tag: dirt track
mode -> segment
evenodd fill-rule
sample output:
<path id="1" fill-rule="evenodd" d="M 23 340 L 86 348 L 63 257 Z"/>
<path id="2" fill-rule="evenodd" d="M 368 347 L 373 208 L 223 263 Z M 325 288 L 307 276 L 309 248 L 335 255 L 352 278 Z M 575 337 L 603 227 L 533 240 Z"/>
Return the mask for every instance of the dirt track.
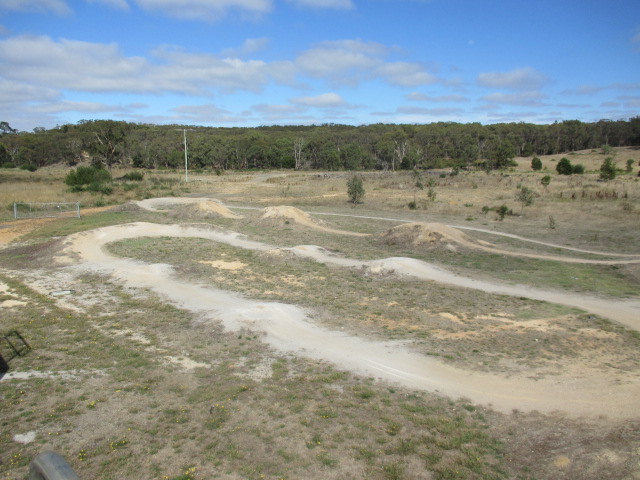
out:
<path id="1" fill-rule="evenodd" d="M 103 228 L 74 235 L 69 238 L 64 262 L 77 271 L 99 271 L 130 287 L 151 289 L 178 306 L 189 310 L 212 321 L 221 321 L 229 331 L 245 328 L 263 333 L 264 341 L 280 350 L 332 362 L 343 368 L 413 388 L 439 392 L 454 397 L 467 397 L 478 403 L 489 404 L 501 411 L 521 410 L 562 411 L 574 417 L 604 415 L 614 418 L 629 418 L 637 416 L 637 398 L 640 393 L 640 378 L 629 376 L 621 383 L 612 378 L 584 376 L 578 371 L 568 371 L 564 375 L 538 380 L 520 377 L 504 378 L 498 375 L 468 372 L 416 354 L 397 343 L 367 341 L 357 337 L 324 329 L 312 323 L 303 309 L 287 304 L 254 301 L 228 292 L 185 283 L 174 279 L 171 266 L 159 264 L 149 265 L 111 256 L 102 247 L 110 242 L 144 236 L 198 237 L 253 250 L 266 251 L 276 247 L 245 239 L 242 235 L 203 227 L 137 223 Z M 458 276 L 413 259 L 397 258 L 366 262 L 334 257 L 316 246 L 302 246 L 291 249 L 295 254 L 338 265 L 415 276 L 419 278 L 509 295 L 522 296 L 572 305 L 599 313 L 606 312 L 610 318 L 639 328 L 638 322 L 640 305 L 636 302 L 618 302 L 557 294 L 529 288 L 492 284 Z"/>

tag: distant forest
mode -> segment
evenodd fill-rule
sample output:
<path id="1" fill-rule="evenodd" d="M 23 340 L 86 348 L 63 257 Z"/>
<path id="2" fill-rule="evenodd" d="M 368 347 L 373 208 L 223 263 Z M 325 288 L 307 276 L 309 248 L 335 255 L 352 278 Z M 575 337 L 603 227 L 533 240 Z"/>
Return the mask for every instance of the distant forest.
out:
<path id="1" fill-rule="evenodd" d="M 228 170 L 261 169 L 373 170 L 426 169 L 449 167 L 495 169 L 507 167 L 516 156 L 548 155 L 607 146 L 640 146 L 640 116 L 627 120 L 602 120 L 591 123 L 572 120 L 546 125 L 515 123 L 486 125 L 443 122 L 422 125 L 410 124 L 377 124 L 362 126 L 331 124 L 308 126 L 267 126 L 251 128 L 234 128 L 139 124 L 109 120 L 86 120 L 49 129 L 37 128 L 32 132 L 17 132 L 6 122 L 0 122 L 0 167 L 39 167 L 61 163 L 71 165 L 86 162 L 111 168 L 115 165 L 147 169 L 180 169 L 184 164 L 185 136 L 190 169 Z"/>

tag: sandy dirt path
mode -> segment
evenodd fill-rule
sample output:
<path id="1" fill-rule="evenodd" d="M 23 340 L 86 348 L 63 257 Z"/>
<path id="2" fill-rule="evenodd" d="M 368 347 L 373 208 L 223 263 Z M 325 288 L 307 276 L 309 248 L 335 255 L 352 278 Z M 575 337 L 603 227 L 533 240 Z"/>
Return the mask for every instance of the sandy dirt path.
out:
<path id="1" fill-rule="evenodd" d="M 489 405 L 505 413 L 515 409 L 548 412 L 561 411 L 573 417 L 604 415 L 614 418 L 631 418 L 637 416 L 637 399 L 640 392 L 640 378 L 631 375 L 622 382 L 618 379 L 587 376 L 578 371 L 570 371 L 565 375 L 534 380 L 515 376 L 506 378 L 493 374 L 469 372 L 414 353 L 400 342 L 372 342 L 351 335 L 325 329 L 314 324 L 306 311 L 293 305 L 252 300 L 233 293 L 183 282 L 176 279 L 170 266 L 161 264 L 147 264 L 112 256 L 103 248 L 108 242 L 139 237 L 198 237 L 254 250 L 267 251 L 276 247 L 248 240 L 240 234 L 215 230 L 202 226 L 159 225 L 141 222 L 98 229 L 75 234 L 68 238 L 63 262 L 78 271 L 101 272 L 130 287 L 151 289 L 172 303 L 211 321 L 222 322 L 226 329 L 233 331 L 244 328 L 263 333 L 263 340 L 276 349 L 330 362 L 342 368 L 412 388 L 438 392 L 455 398 L 466 397 L 477 403 Z M 412 259 L 388 259 L 372 262 L 365 262 L 333 257 L 317 246 L 301 246 L 289 250 L 305 257 L 347 267 L 389 270 L 426 279 L 521 296 L 532 291 L 526 287 L 500 286 L 463 278 Z M 625 305 L 621 318 L 627 319 L 625 308 L 639 308 Z M 604 306 L 614 303 L 602 301 Z"/>

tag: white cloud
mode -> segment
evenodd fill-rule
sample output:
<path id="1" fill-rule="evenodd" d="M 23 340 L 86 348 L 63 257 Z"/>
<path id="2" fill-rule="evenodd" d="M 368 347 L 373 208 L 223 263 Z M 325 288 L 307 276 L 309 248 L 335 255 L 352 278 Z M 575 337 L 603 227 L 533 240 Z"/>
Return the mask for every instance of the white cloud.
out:
<path id="1" fill-rule="evenodd" d="M 386 79 L 391 84 L 403 87 L 412 87 L 432 84 L 438 81 L 437 77 L 425 71 L 418 63 L 400 62 L 393 62 L 380 65 L 376 70 L 376 74 Z"/>
<path id="2" fill-rule="evenodd" d="M 223 109 L 213 104 L 209 104 L 195 105 L 189 105 L 179 106 L 171 109 L 171 111 L 182 114 L 194 115 L 199 116 L 216 116 L 230 114 L 231 112 L 225 109 Z"/>
<path id="3" fill-rule="evenodd" d="M 47 37 L 30 37 L 23 36 L 0 41 L 0 68 L 7 80 L 52 88 L 91 92 L 149 93 L 159 94 L 169 92 L 206 95 L 213 89 L 228 91 L 243 90 L 258 92 L 270 78 L 267 66 L 263 61 L 244 61 L 237 59 L 223 59 L 207 54 L 193 54 L 178 50 L 166 48 L 156 50 L 154 61 L 141 57 L 128 57 L 123 55 L 116 44 L 101 44 L 68 40 L 54 41 Z"/>
<path id="4" fill-rule="evenodd" d="M 20 82 L 8 81 L 0 76 L 0 109 L 8 110 L 13 106 L 14 108 L 19 105 L 23 105 L 30 102 L 44 102 L 57 100 L 60 96 L 60 91 L 43 86 L 36 86 L 27 84 Z"/>
<path id="5" fill-rule="evenodd" d="M 540 114 L 535 112 L 508 112 L 488 113 L 487 117 L 492 119 L 494 122 L 501 123 L 516 122 L 521 121 L 536 122 L 541 123 Z M 556 115 L 556 113 L 559 118 L 561 116 L 561 112 L 545 112 L 546 115 Z M 558 118 L 554 118 L 555 121 Z"/>
<path id="6" fill-rule="evenodd" d="M 79 101 L 72 101 L 65 100 L 52 103 L 43 103 L 29 106 L 28 111 L 47 114 L 67 112 L 105 113 L 106 112 L 112 113 L 117 112 L 128 112 L 135 108 L 139 108 L 139 106 L 132 105 L 124 106 L 119 105 L 115 106 L 97 102 Z"/>
<path id="7" fill-rule="evenodd" d="M 626 108 L 640 108 L 640 96 L 620 96 L 616 99 L 623 101 Z"/>
<path id="8" fill-rule="evenodd" d="M 590 85 L 581 85 L 576 88 L 575 93 L 579 95 L 592 95 L 601 91 L 605 89 L 605 87 L 596 86 Z"/>
<path id="9" fill-rule="evenodd" d="M 91 3 L 101 3 L 114 8 L 122 10 L 128 11 L 130 7 L 126 0 L 85 0 Z"/>
<path id="10" fill-rule="evenodd" d="M 236 58 L 219 58 L 215 55 L 190 53 L 179 50 L 165 49 L 156 49 L 155 54 L 157 58 L 163 60 L 166 64 L 152 69 L 152 79 L 157 79 L 164 82 L 162 87 L 167 90 L 178 91 L 182 90 L 202 93 L 211 88 L 221 89 L 227 92 L 239 90 L 245 90 L 259 92 L 269 79 L 267 65 L 264 61 L 255 60 L 243 61 Z"/>
<path id="11" fill-rule="evenodd" d="M 246 39 L 240 47 L 236 48 L 232 48 L 226 49 L 221 52 L 221 56 L 232 57 L 242 57 L 246 55 L 252 54 L 263 50 L 267 47 L 270 41 L 268 38 L 264 37 L 262 38 L 254 38 Z"/>
<path id="12" fill-rule="evenodd" d="M 65 15 L 71 13 L 71 10 L 65 0 L 0 0 L 0 10 L 18 11 L 27 12 L 46 13 L 51 12 L 60 15 Z"/>
<path id="13" fill-rule="evenodd" d="M 209 103 L 200 105 L 185 105 L 172 108 L 170 111 L 175 113 L 176 115 L 168 117 L 161 117 L 151 118 L 152 122 L 168 123 L 172 123 L 184 121 L 188 123 L 203 124 L 223 123 L 228 124 L 240 124 L 247 121 L 247 116 L 243 114 L 239 115 L 235 113 Z"/>
<path id="14" fill-rule="evenodd" d="M 259 114 L 260 117 L 271 122 L 278 121 L 288 121 L 307 111 L 307 107 L 295 105 L 269 104 L 258 104 L 251 106 L 252 110 Z"/>
<path id="15" fill-rule="evenodd" d="M 397 113 L 413 115 L 420 115 L 439 116 L 437 117 L 446 116 L 453 116 L 462 114 L 465 110 L 458 108 L 430 108 L 408 107 L 400 107 L 397 109 Z"/>
<path id="16" fill-rule="evenodd" d="M 496 93 L 484 96 L 481 99 L 488 102 L 501 104 L 516 105 L 541 106 L 546 105 L 541 101 L 547 98 L 545 95 L 534 91 L 530 91 L 528 92 L 523 92 L 512 94 Z"/>
<path id="17" fill-rule="evenodd" d="M 288 0 L 289 2 L 303 7 L 322 8 L 347 9 L 351 9 L 354 8 L 354 3 L 350 0 Z"/>
<path id="18" fill-rule="evenodd" d="M 272 8 L 272 0 L 135 0 L 138 5 L 142 8 L 149 11 L 159 11 L 166 15 L 177 18 L 191 20 L 216 21 L 231 12 L 238 12 L 242 14 L 251 16 L 260 15 L 270 12 Z"/>
<path id="19" fill-rule="evenodd" d="M 437 81 L 436 77 L 426 71 L 423 66 L 418 63 L 404 62 L 387 62 L 385 59 L 393 50 L 381 44 L 374 42 L 367 42 L 358 39 L 323 42 L 301 53 L 296 60 L 296 64 L 302 72 L 316 78 L 322 78 L 333 84 L 357 85 L 363 79 L 380 78 L 393 85 L 407 87 L 431 84 Z"/>
<path id="20" fill-rule="evenodd" d="M 347 104 L 342 97 L 335 93 L 327 93 L 316 96 L 310 96 L 293 98 L 289 100 L 293 104 L 311 107 L 326 108 L 333 108 L 345 106 Z"/>
<path id="21" fill-rule="evenodd" d="M 388 50 L 383 45 L 372 42 L 364 42 L 360 40 L 345 40 L 341 41 L 324 42 L 304 52 L 297 58 L 296 63 L 300 69 L 311 76 L 321 78 L 339 80 L 343 83 L 358 83 L 354 75 L 361 75 L 374 69 L 381 64 L 380 56 Z"/>
<path id="22" fill-rule="evenodd" d="M 451 102 L 467 102 L 470 100 L 464 96 L 458 95 L 453 95 L 429 96 L 419 92 L 412 92 L 404 96 L 409 100 L 413 101 L 436 102 L 442 103 Z"/>
<path id="23" fill-rule="evenodd" d="M 478 75 L 478 83 L 483 86 L 493 88 L 505 88 L 519 90 L 532 90 L 540 88 L 549 82 L 548 78 L 536 70 L 530 67 L 526 67 L 506 72 L 502 72 L 482 73 Z"/>

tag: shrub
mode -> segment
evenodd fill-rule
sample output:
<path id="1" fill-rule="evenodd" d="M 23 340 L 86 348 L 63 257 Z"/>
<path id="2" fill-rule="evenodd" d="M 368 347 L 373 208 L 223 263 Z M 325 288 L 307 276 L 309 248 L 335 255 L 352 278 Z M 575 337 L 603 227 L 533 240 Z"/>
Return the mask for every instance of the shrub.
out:
<path id="1" fill-rule="evenodd" d="M 552 178 L 548 175 L 546 175 L 540 181 L 543 186 L 546 189 L 550 183 L 551 179 Z"/>
<path id="2" fill-rule="evenodd" d="M 614 179 L 616 175 L 616 171 L 615 164 L 612 157 L 606 157 L 600 168 L 600 178 L 604 180 L 610 180 Z"/>
<path id="3" fill-rule="evenodd" d="M 556 170 L 559 174 L 564 175 L 571 175 L 573 172 L 573 168 L 569 159 L 565 157 L 563 157 L 558 163 L 556 167 Z"/>
<path id="4" fill-rule="evenodd" d="M 110 173 L 104 169 L 92 166 L 86 167 L 81 166 L 76 169 L 69 172 L 65 178 L 65 184 L 69 185 L 72 191 L 81 191 L 85 190 L 107 194 L 112 193 L 112 187 L 105 184 L 111 181 L 112 178 Z"/>
<path id="5" fill-rule="evenodd" d="M 20 166 L 20 169 L 29 171 L 30 172 L 34 172 L 39 168 L 35 165 L 33 164 L 26 164 Z"/>
<path id="6" fill-rule="evenodd" d="M 627 173 L 631 173 L 633 169 L 633 163 L 634 163 L 633 159 L 628 159 L 626 162 L 626 171 Z"/>
<path id="7" fill-rule="evenodd" d="M 531 167 L 534 171 L 538 171 L 542 169 L 542 162 L 540 158 L 536 156 L 536 157 L 533 158 L 531 162 Z"/>
<path id="8" fill-rule="evenodd" d="M 363 181 L 361 177 L 357 175 L 353 175 L 347 182 L 348 194 L 350 202 L 355 204 L 362 203 L 362 200 L 365 194 L 365 191 L 363 185 Z"/>
<path id="9" fill-rule="evenodd" d="M 7 169 L 14 168 L 16 167 L 15 163 L 11 162 L 4 162 L 1 167 Z"/>
<path id="10" fill-rule="evenodd" d="M 137 171 L 133 171 L 126 174 L 122 177 L 124 180 L 133 181 L 142 181 L 144 176 L 143 172 Z"/>
<path id="11" fill-rule="evenodd" d="M 516 199 L 521 203 L 521 214 L 522 214 L 525 206 L 529 206 L 533 203 L 535 194 L 532 190 L 525 186 L 525 187 L 520 188 L 516 195 Z"/>
<path id="12" fill-rule="evenodd" d="M 509 209 L 506 205 L 502 205 L 497 209 L 498 217 L 499 215 L 499 220 L 502 221 L 507 213 L 508 213 Z"/>
<path id="13" fill-rule="evenodd" d="M 584 174 L 585 170 L 584 166 L 581 164 L 577 164 L 572 166 L 572 173 L 575 174 Z"/>

